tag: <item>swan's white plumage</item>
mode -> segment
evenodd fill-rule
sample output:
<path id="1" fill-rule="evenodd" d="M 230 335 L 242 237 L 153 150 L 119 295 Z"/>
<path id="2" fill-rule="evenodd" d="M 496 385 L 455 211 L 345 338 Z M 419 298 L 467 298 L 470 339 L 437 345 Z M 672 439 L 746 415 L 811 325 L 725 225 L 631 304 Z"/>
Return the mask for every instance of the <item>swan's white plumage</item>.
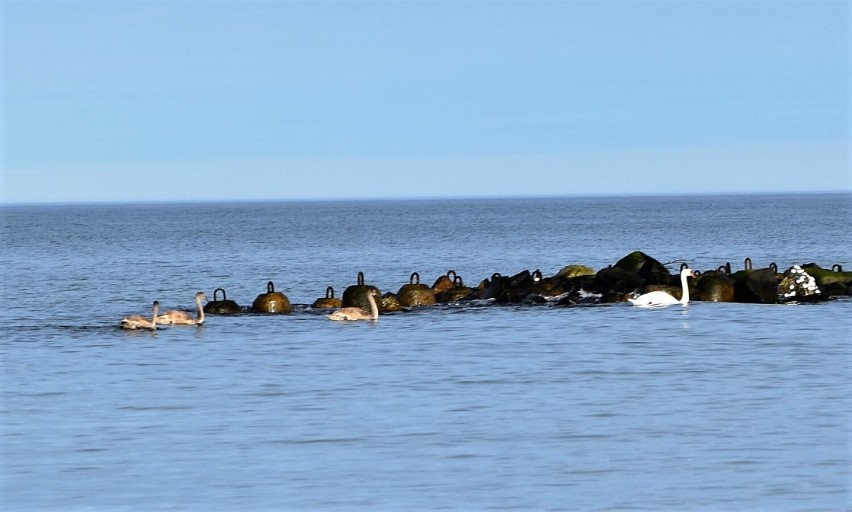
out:
<path id="1" fill-rule="evenodd" d="M 661 291 L 655 291 L 644 294 L 637 297 L 628 299 L 633 305 L 646 307 L 661 306 L 680 304 L 686 305 L 689 301 L 689 290 L 687 282 L 687 277 L 694 277 L 694 272 L 690 269 L 686 268 L 681 271 L 682 298 L 679 300 L 667 292 Z"/>
<path id="2" fill-rule="evenodd" d="M 358 307 L 350 307 L 342 308 L 326 316 L 330 319 L 337 321 L 378 320 L 378 308 L 372 293 L 368 293 L 367 298 L 370 305 L 371 312 L 369 313 Z"/>

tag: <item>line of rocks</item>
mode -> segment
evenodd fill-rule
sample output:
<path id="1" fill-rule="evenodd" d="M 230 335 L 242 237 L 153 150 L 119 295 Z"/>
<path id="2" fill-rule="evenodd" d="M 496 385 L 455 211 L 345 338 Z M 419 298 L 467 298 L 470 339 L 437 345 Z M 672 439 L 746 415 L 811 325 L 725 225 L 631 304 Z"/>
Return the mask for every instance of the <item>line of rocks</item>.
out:
<path id="1" fill-rule="evenodd" d="M 555 303 L 563 306 L 621 302 L 633 295 L 661 289 L 680 299 L 681 291 L 678 274 L 672 274 L 664 264 L 640 251 L 635 251 L 618 260 L 615 264 L 597 271 L 582 265 L 569 265 L 553 276 L 544 277 L 539 270 L 525 270 L 512 276 L 505 276 L 496 273 L 473 287 L 466 286 L 462 278 L 451 270 L 437 279 L 432 286 L 421 284 L 418 272 L 411 274 L 410 281 L 395 292 L 382 293 L 377 287 L 367 284 L 363 274 L 359 272 L 356 284 L 347 287 L 340 298 L 335 297 L 333 287 L 327 287 L 326 296 L 316 300 L 310 307 L 319 308 L 360 307 L 368 311 L 367 294 L 372 294 L 383 313 L 442 303 L 484 301 L 502 304 L 526 304 Z M 789 302 L 818 302 L 841 296 L 852 296 L 852 272 L 844 272 L 840 265 L 835 265 L 829 270 L 812 263 L 796 265 L 780 273 L 774 262 L 765 268 L 754 269 L 750 259 L 746 257 L 743 269 L 733 273 L 729 263 L 712 270 L 697 271 L 698 276 L 689 283 L 691 299 L 699 301 L 775 304 Z M 276 291 L 270 280 L 266 292 L 257 296 L 249 308 L 243 308 L 227 298 L 223 289 L 214 290 L 214 299 L 204 306 L 205 312 L 211 314 L 232 314 L 245 312 L 290 314 L 292 307 L 286 295 Z"/>

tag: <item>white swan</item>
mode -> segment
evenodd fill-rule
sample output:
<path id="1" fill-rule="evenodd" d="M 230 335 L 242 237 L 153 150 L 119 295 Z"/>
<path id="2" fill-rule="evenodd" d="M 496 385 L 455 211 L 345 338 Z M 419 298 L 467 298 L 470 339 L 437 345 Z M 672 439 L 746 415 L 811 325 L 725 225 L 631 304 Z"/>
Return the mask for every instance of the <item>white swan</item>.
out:
<path id="1" fill-rule="evenodd" d="M 159 308 L 159 301 L 153 301 L 152 319 L 150 321 L 139 315 L 134 315 L 120 320 L 119 326 L 123 329 L 129 329 L 133 330 L 138 329 L 143 329 L 156 330 L 157 317 Z"/>
<path id="2" fill-rule="evenodd" d="M 370 307 L 370 313 L 367 313 L 359 307 L 348 307 L 342 308 L 326 316 L 330 319 L 337 321 L 374 320 L 372 321 L 377 321 L 378 317 L 378 308 L 372 293 L 368 291 L 367 297 Z"/>
<path id="3" fill-rule="evenodd" d="M 177 310 L 171 310 L 164 313 L 157 318 L 157 323 L 171 325 L 202 325 L 205 318 L 203 308 L 201 302 L 207 299 L 205 293 L 200 291 L 195 294 L 195 302 L 197 309 L 197 316 L 194 317 L 190 314 L 186 312 Z"/>
<path id="4" fill-rule="evenodd" d="M 687 277 L 695 277 L 694 272 L 688 268 L 684 268 L 681 272 L 682 298 L 679 300 L 670 294 L 664 291 L 655 291 L 644 294 L 634 298 L 627 298 L 633 305 L 640 306 L 663 306 L 677 304 L 687 305 L 689 301 L 689 289 L 687 283 Z"/>

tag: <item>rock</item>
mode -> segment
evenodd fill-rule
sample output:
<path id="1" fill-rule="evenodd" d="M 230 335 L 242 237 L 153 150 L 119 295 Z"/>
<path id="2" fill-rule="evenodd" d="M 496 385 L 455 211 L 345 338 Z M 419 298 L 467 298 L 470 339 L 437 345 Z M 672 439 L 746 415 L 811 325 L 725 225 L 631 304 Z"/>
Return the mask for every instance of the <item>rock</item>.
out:
<path id="1" fill-rule="evenodd" d="M 694 285 L 694 291 L 693 293 L 695 300 L 713 302 L 735 302 L 735 281 L 730 277 L 724 271 L 713 271 L 705 273 L 699 276 Z"/>
<path id="2" fill-rule="evenodd" d="M 415 272 L 411 274 L 409 283 L 402 286 L 396 294 L 399 301 L 402 307 L 415 307 L 431 305 L 435 304 L 436 300 L 435 295 L 430 287 L 420 283 L 419 274 Z"/>
<path id="3" fill-rule="evenodd" d="M 340 298 L 334 298 L 334 291 L 333 287 L 329 286 L 326 291 L 326 297 L 318 298 L 311 306 L 312 308 L 323 309 L 338 309 L 342 307 L 342 302 Z"/>
<path id="4" fill-rule="evenodd" d="M 528 270 L 524 270 L 509 278 L 506 286 L 496 298 L 497 303 L 518 303 L 523 302 L 526 297 L 530 294 L 529 289 L 534 283 L 533 275 Z"/>
<path id="5" fill-rule="evenodd" d="M 564 267 L 558 272 L 556 277 L 559 277 L 569 279 L 577 277 L 586 276 L 592 276 L 597 273 L 591 268 L 583 265 L 569 265 Z"/>
<path id="6" fill-rule="evenodd" d="M 403 305 L 397 296 L 391 292 L 386 292 L 381 298 L 380 305 L 380 309 L 384 312 L 394 312 L 403 310 Z"/>
<path id="7" fill-rule="evenodd" d="M 365 284 L 363 272 L 359 272 L 357 276 L 357 284 L 349 286 L 345 289 L 341 299 L 342 307 L 358 307 L 366 311 L 370 311 L 371 307 L 366 295 L 371 293 L 379 308 L 380 312 L 384 311 L 381 304 L 382 298 L 380 290 L 374 286 Z"/>
<path id="8" fill-rule="evenodd" d="M 474 290 L 468 287 L 464 286 L 461 276 L 455 276 L 453 287 L 442 292 L 436 295 L 436 301 L 441 303 L 454 302 L 470 297 L 474 292 Z"/>
<path id="9" fill-rule="evenodd" d="M 273 282 L 269 281 L 267 285 L 267 292 L 257 296 L 252 305 L 252 310 L 257 312 L 283 314 L 289 314 L 292 309 L 289 299 L 283 293 L 275 292 Z"/>
<path id="10" fill-rule="evenodd" d="M 495 299 L 502 294 L 508 289 L 511 279 L 498 273 L 492 275 L 490 279 L 483 280 L 479 287 L 478 298 L 486 300 L 491 299 Z"/>
<path id="11" fill-rule="evenodd" d="M 640 251 L 634 251 L 618 261 L 614 266 L 636 274 L 647 284 L 673 284 L 673 277 L 665 267 L 657 260 Z"/>
<path id="12" fill-rule="evenodd" d="M 778 285 L 779 281 L 775 272 L 769 268 L 746 271 L 738 277 L 739 272 L 734 274 L 732 277 L 735 281 L 735 297 L 737 302 L 756 303 L 773 304 L 778 302 Z"/>
<path id="13" fill-rule="evenodd" d="M 811 300 L 821 298 L 822 294 L 815 278 L 807 273 L 800 265 L 795 265 L 784 273 L 784 276 L 778 286 L 778 298 L 780 302 Z"/>
<path id="14" fill-rule="evenodd" d="M 450 270 L 444 275 L 439 277 L 435 282 L 431 288 L 433 292 L 436 296 L 443 292 L 444 292 L 453 288 L 455 279 L 458 276 L 454 270 Z"/>
<path id="15" fill-rule="evenodd" d="M 595 275 L 594 282 L 597 288 L 605 294 L 627 294 L 635 291 L 645 283 L 644 279 L 636 273 L 617 266 L 602 269 Z"/>
<path id="16" fill-rule="evenodd" d="M 813 263 L 808 264 L 802 265 L 802 269 L 816 280 L 816 283 L 824 295 L 831 296 L 845 296 L 852 295 L 852 272 L 844 272 L 840 265 L 834 265 L 831 270 L 826 270 Z"/>
<path id="17" fill-rule="evenodd" d="M 567 285 L 570 279 L 559 275 L 551 277 L 543 277 L 539 269 L 533 272 L 533 282 L 528 288 L 528 294 L 539 295 L 543 297 L 555 297 L 564 294 L 568 290 Z"/>
<path id="18" fill-rule="evenodd" d="M 203 309 L 205 313 L 212 314 L 236 314 L 242 311 L 241 307 L 236 302 L 231 300 L 227 300 L 224 288 L 217 288 L 214 292 L 214 300 L 206 303 Z M 222 299 L 218 300 L 218 294 L 221 290 L 222 295 Z"/>

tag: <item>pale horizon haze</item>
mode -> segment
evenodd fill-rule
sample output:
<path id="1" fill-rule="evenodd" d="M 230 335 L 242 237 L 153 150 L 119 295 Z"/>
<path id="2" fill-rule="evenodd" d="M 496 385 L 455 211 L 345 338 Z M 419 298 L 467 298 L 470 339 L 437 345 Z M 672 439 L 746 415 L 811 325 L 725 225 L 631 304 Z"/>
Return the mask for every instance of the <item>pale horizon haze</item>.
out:
<path id="1" fill-rule="evenodd" d="M 2 164 L 0 204 L 40 203 L 361 199 L 819 192 L 851 191 L 849 136 L 850 2 L 815 0 L 676 1 L 375 1 L 92 1 L 2 0 Z"/>

